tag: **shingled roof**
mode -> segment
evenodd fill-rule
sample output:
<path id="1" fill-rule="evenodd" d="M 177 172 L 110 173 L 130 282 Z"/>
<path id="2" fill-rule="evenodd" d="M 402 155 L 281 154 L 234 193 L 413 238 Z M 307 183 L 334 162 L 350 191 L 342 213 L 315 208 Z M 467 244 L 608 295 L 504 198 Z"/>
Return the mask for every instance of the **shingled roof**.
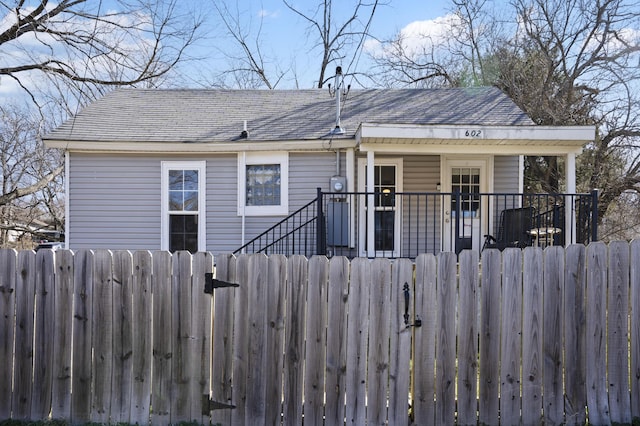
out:
<path id="1" fill-rule="evenodd" d="M 117 89 L 87 107 L 42 139 L 49 140 L 111 142 L 226 142 L 238 140 L 246 120 L 249 141 L 315 140 L 328 137 L 328 133 L 335 125 L 335 101 L 326 90 L 209 90 L 195 89 L 173 90 L 141 89 Z M 498 88 L 481 88 L 431 89 L 381 89 L 351 90 L 342 104 L 341 123 L 346 132 L 340 138 L 353 138 L 361 123 L 381 124 L 436 125 L 470 125 L 529 126 L 535 124 Z"/>

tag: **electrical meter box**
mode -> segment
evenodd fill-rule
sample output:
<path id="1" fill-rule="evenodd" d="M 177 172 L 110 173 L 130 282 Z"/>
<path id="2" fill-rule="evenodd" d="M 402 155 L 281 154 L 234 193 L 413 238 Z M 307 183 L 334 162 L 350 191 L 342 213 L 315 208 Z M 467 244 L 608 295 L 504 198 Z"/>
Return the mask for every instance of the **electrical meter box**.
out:
<path id="1" fill-rule="evenodd" d="M 346 177 L 342 176 L 334 176 L 330 178 L 330 188 L 331 192 L 336 192 L 338 193 L 347 191 L 346 190 Z"/>

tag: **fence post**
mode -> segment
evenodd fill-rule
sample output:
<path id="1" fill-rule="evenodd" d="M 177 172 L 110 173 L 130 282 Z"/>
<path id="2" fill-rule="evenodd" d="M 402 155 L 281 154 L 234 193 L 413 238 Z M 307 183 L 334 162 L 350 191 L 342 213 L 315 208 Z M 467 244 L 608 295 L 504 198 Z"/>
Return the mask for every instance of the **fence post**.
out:
<path id="1" fill-rule="evenodd" d="M 322 191 L 319 186 L 317 189 L 317 204 L 316 227 L 316 254 L 321 255 L 326 255 L 326 240 L 324 223 L 323 200 L 323 195 Z"/>
<path id="2" fill-rule="evenodd" d="M 599 190 L 594 188 L 591 192 L 592 202 L 591 235 L 591 241 L 598 241 L 598 194 Z"/>

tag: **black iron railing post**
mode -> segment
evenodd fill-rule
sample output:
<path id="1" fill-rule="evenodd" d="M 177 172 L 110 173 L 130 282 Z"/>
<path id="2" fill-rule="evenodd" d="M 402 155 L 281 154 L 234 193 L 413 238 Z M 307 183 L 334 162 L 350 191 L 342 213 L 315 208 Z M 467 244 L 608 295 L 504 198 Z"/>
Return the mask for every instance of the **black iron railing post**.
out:
<path id="1" fill-rule="evenodd" d="M 592 204 L 591 225 L 591 242 L 598 241 L 598 190 L 595 189 L 591 191 Z"/>
<path id="2" fill-rule="evenodd" d="M 326 255 L 326 238 L 324 226 L 323 198 L 322 191 L 320 187 L 317 188 L 317 200 L 316 233 L 316 254 L 321 255 Z"/>

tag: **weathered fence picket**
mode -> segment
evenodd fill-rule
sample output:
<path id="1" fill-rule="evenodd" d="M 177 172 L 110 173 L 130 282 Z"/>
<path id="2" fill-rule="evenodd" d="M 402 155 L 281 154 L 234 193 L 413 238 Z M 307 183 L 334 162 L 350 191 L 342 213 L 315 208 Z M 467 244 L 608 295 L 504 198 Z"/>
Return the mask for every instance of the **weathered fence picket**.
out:
<path id="1" fill-rule="evenodd" d="M 12 250 L 0 250 L 0 360 L 5 360 L 6 362 L 0 362 L 0 376 L 6 379 L 0 381 L 0 419 L 10 418 L 12 411 L 12 380 L 13 366 L 12 362 L 7 362 L 13 359 L 15 326 L 16 280 L 16 252 Z"/>
<path id="2" fill-rule="evenodd" d="M 232 400 L 233 345 L 234 293 L 241 290 L 228 289 L 214 293 L 213 320 L 214 329 L 212 337 L 213 347 L 212 353 L 211 384 L 211 392 L 212 400 L 220 403 L 231 404 Z M 218 280 L 236 283 L 236 258 L 231 255 L 223 255 L 216 258 L 216 274 Z M 232 410 L 214 410 L 211 415 L 213 424 L 219 423 L 223 425 L 230 425 Z"/>
<path id="3" fill-rule="evenodd" d="M 457 331 L 458 339 L 457 406 L 457 424 L 462 425 L 477 425 L 477 396 L 478 356 L 478 305 L 477 301 L 478 281 L 478 253 L 474 251 L 463 251 L 459 257 L 460 271 L 458 297 L 458 314 L 459 318 Z"/>
<path id="4" fill-rule="evenodd" d="M 521 284 L 522 274 L 522 250 L 511 248 L 505 250 L 503 255 L 502 272 L 502 298 L 500 360 L 500 414 L 502 423 L 511 425 L 519 423 L 521 402 L 520 384 L 521 386 L 520 363 L 522 347 L 521 333 L 522 327 L 522 288 Z"/>
<path id="5" fill-rule="evenodd" d="M 565 281 L 563 306 L 564 318 L 564 340 L 565 364 L 568 374 L 565 375 L 565 420 L 567 425 L 583 425 L 586 420 L 586 413 L 584 408 L 586 404 L 586 330 L 585 326 L 586 310 L 586 274 L 585 270 L 586 258 L 586 251 L 584 245 L 576 245 L 567 247 L 565 257 Z"/>
<path id="6" fill-rule="evenodd" d="M 628 330 L 629 308 L 629 245 L 625 242 L 617 241 L 609 244 L 608 261 L 608 298 L 607 311 L 608 315 L 607 328 L 607 352 L 608 388 L 611 423 L 624 424 L 631 423 L 629 388 L 628 380 L 629 374 Z"/>
<path id="7" fill-rule="evenodd" d="M 147 251 L 138 251 L 133 254 L 132 267 L 133 274 L 131 287 L 132 295 L 132 353 L 131 358 L 132 368 L 131 375 L 133 379 L 131 391 L 130 416 L 130 423 L 143 425 L 149 422 L 151 398 L 152 356 L 152 270 L 153 266 L 151 253 Z"/>
<path id="8" fill-rule="evenodd" d="M 422 328 L 414 332 L 415 341 L 414 346 L 414 370 L 413 374 L 414 382 L 413 390 L 415 395 L 413 399 L 414 420 L 416 424 L 435 424 L 435 377 L 433 373 L 435 366 L 436 321 L 437 315 L 435 307 L 436 293 L 436 257 L 431 254 L 421 254 L 416 260 L 415 307 L 416 316 L 422 318 Z"/>
<path id="9" fill-rule="evenodd" d="M 184 422 L 230 425 L 261 424 L 306 425 L 543 424 L 629 424 L 640 416 L 640 241 L 581 246 L 495 250 L 419 255 L 415 260 L 361 259 L 266 255 L 213 256 L 208 253 L 125 251 L 0 251 L 0 419 L 38 420 L 65 419 L 74 425 L 89 422 L 159 425 Z M 216 280 L 240 284 L 235 288 L 217 288 L 212 296 L 204 292 L 206 274 L 215 271 Z"/>
<path id="10" fill-rule="evenodd" d="M 631 389 L 631 414 L 632 418 L 640 418 L 640 386 L 640 309 L 634 309 L 632 308 L 640 306 L 640 263 L 636 260 L 640 258 L 640 240 L 636 240 L 631 243 L 630 252 L 630 303 L 632 307 L 631 312 L 630 328 L 631 330 L 630 336 L 631 340 L 630 344 L 631 360 L 630 374 L 631 380 L 630 391 Z"/>
<path id="11" fill-rule="evenodd" d="M 543 295 L 543 283 L 536 272 L 543 270 L 543 254 L 540 248 L 529 247 L 524 250 L 523 283 L 523 317 L 522 340 L 523 344 L 522 359 L 522 425 L 538 425 L 542 414 L 543 364 Z"/>
<path id="12" fill-rule="evenodd" d="M 545 419 L 549 424 L 558 425 L 564 423 L 564 409 L 563 374 L 564 370 L 562 330 L 563 326 L 562 305 L 564 282 L 564 253 L 561 247 L 551 247 L 544 252 L 543 281 L 543 309 L 542 313 L 544 319 L 542 333 L 543 339 L 542 362 L 544 398 L 543 410 Z"/>
<path id="13" fill-rule="evenodd" d="M 586 312 L 588 313 L 586 323 L 586 370 L 587 404 L 590 423 L 601 425 L 610 423 L 609 404 L 607 392 L 606 365 L 606 314 L 607 278 L 607 246 L 602 243 L 594 243 L 587 248 L 587 301 Z"/>
<path id="14" fill-rule="evenodd" d="M 348 343 L 346 329 L 349 273 L 349 261 L 344 257 L 333 257 L 329 263 L 329 277 L 327 293 L 327 318 L 331 320 L 327 322 L 327 329 L 325 387 L 326 400 L 325 413 L 326 424 L 339 424 L 345 417 L 346 363 L 346 356 Z"/>
<path id="15" fill-rule="evenodd" d="M 69 251 L 61 251 L 55 255 L 54 311 L 52 324 L 54 328 L 53 336 L 54 346 L 52 369 L 53 378 L 52 391 L 51 414 L 52 419 L 71 419 L 71 398 L 72 346 L 72 331 L 73 317 L 68 313 L 73 311 L 74 279 L 74 260 L 73 253 Z"/>
<path id="16" fill-rule="evenodd" d="M 481 264 L 482 271 L 481 290 L 481 319 L 479 345 L 480 349 L 479 408 L 479 423 L 489 425 L 499 425 L 499 400 L 500 348 L 500 324 L 502 287 L 501 282 L 501 257 L 499 252 L 492 250 L 483 253 Z"/>

